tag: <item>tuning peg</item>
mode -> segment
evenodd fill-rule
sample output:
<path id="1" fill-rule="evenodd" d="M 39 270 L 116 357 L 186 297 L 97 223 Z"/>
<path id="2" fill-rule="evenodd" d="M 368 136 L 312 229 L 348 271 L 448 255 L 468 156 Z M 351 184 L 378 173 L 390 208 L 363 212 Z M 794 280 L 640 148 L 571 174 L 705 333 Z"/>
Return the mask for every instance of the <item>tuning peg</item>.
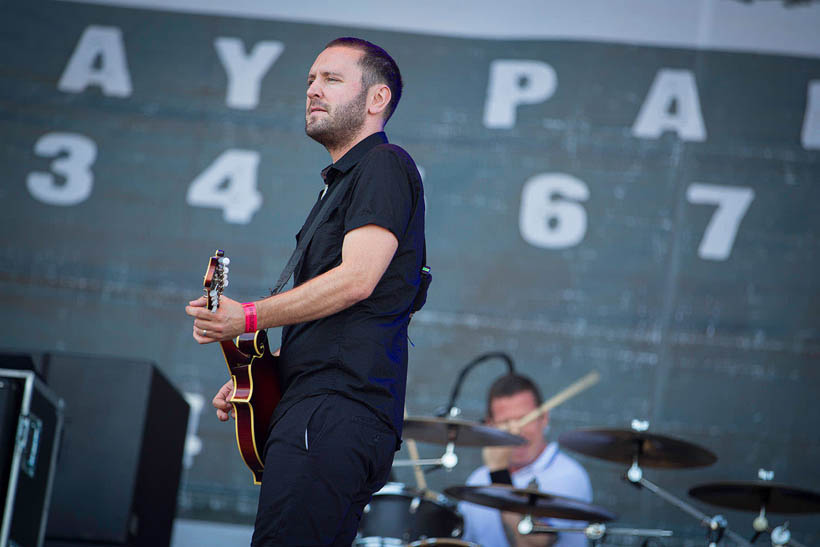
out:
<path id="1" fill-rule="evenodd" d="M 228 274 L 229 270 L 229 269 L 226 265 L 223 269 L 223 273 L 226 275 Z"/>
<path id="2" fill-rule="evenodd" d="M 209 292 L 209 295 L 213 298 L 217 297 L 218 294 L 216 290 L 214 289 Z"/>
<path id="3" fill-rule="evenodd" d="M 219 261 L 220 263 L 226 266 L 229 264 L 230 264 L 230 259 L 227 257 L 223 257 L 219 259 Z"/>
<path id="4" fill-rule="evenodd" d="M 224 281 L 223 287 L 227 287 L 229 284 L 229 282 L 227 278 Z"/>

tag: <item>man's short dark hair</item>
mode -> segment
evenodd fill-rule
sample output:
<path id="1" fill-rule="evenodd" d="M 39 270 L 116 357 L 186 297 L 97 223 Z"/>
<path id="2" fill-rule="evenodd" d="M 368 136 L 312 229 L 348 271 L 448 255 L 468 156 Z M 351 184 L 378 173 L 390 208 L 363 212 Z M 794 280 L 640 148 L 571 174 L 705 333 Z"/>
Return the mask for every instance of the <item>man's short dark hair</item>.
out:
<path id="1" fill-rule="evenodd" d="M 391 100 L 387 108 L 385 119 L 385 124 L 392 115 L 401 97 L 403 84 L 399 69 L 393 58 L 382 48 L 368 41 L 353 37 L 340 37 L 328 43 L 325 48 L 340 46 L 348 47 L 362 51 L 363 55 L 358 63 L 362 69 L 363 74 L 362 81 L 364 89 L 369 89 L 373 84 L 383 83 L 391 89 Z"/>
<path id="2" fill-rule="evenodd" d="M 535 399 L 536 406 L 540 406 L 542 402 L 542 397 L 539 389 L 529 377 L 513 373 L 511 373 L 500 377 L 493 382 L 488 392 L 487 401 L 487 416 L 492 418 L 491 407 L 492 400 L 502 397 L 508 397 L 519 393 L 528 391 L 532 393 Z"/>

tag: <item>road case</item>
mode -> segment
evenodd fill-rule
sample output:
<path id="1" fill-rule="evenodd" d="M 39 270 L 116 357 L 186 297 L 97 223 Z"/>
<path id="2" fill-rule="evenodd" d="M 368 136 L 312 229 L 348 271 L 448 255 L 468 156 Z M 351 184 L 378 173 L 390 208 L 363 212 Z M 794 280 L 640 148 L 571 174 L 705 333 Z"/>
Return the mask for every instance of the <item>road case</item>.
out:
<path id="1" fill-rule="evenodd" d="M 0 369 L 0 494 L 3 498 L 2 524 L 0 528 L 0 547 L 40 547 L 43 543 L 59 444 L 63 425 L 63 401 L 38 379 L 33 371 L 6 369 Z"/>

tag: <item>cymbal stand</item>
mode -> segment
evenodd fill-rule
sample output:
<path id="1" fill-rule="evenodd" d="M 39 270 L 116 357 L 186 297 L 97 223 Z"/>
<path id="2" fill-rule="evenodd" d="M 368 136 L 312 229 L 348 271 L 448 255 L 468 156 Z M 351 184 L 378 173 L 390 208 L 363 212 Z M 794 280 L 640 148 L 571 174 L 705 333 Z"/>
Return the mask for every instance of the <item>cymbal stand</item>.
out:
<path id="1" fill-rule="evenodd" d="M 448 471 L 452 470 L 458 464 L 458 457 L 455 451 L 455 442 L 448 442 L 446 446 L 445 452 L 440 458 L 426 459 L 420 459 L 416 460 L 412 459 L 404 460 L 395 460 L 392 465 L 395 467 L 404 467 L 416 465 L 425 466 L 434 466 L 441 467 Z"/>
<path id="2" fill-rule="evenodd" d="M 701 526 L 707 528 L 708 547 L 715 547 L 725 534 L 742 546 L 751 547 L 751 543 L 741 536 L 728 528 L 726 519 L 722 515 L 709 516 L 650 481 L 644 477 L 642 469 L 639 464 L 639 448 L 633 457 L 633 463 L 627 472 L 625 478 L 635 486 L 645 488 L 662 499 L 698 520 Z"/>
<path id="3" fill-rule="evenodd" d="M 533 533 L 582 533 L 595 545 L 606 535 L 624 535 L 650 538 L 651 537 L 671 537 L 674 532 L 667 530 L 631 528 L 610 528 L 602 523 L 593 523 L 583 527 L 559 527 L 547 526 L 534 523 L 531 516 L 527 515 L 518 524 L 518 532 L 522 535 L 527 535 Z"/>
<path id="4" fill-rule="evenodd" d="M 769 524 L 766 514 L 766 506 L 767 498 L 761 507 L 758 515 L 753 522 L 753 528 L 755 531 L 750 543 L 754 543 L 763 532 L 769 533 L 771 542 L 774 547 L 780 547 L 786 545 L 790 545 L 794 547 L 806 547 L 795 540 L 791 539 L 791 534 L 788 521 L 782 525 L 772 529 Z M 758 471 L 758 478 L 762 481 L 771 481 L 774 477 L 774 471 L 760 468 Z"/>

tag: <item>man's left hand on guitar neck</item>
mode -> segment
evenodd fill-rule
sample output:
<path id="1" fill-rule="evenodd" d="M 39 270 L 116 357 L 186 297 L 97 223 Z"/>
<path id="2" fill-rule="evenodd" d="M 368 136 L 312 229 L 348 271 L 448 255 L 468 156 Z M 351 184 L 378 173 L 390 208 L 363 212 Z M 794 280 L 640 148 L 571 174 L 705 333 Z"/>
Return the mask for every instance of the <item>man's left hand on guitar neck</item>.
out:
<path id="1" fill-rule="evenodd" d="M 204 296 L 190 302 L 186 309 L 187 314 L 195 318 L 193 329 L 193 337 L 198 343 L 203 344 L 233 339 L 245 332 L 245 313 L 240 303 L 224 296 L 219 298 L 219 307 L 214 313 L 206 309 L 206 299 Z"/>

